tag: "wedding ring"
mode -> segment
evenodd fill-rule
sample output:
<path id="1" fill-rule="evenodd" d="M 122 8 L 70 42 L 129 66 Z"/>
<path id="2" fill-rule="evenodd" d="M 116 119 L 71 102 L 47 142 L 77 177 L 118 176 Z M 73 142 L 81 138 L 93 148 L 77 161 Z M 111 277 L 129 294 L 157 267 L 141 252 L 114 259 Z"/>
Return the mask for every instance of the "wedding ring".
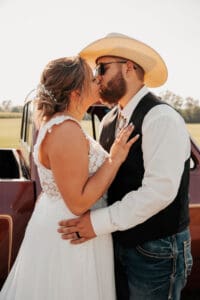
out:
<path id="1" fill-rule="evenodd" d="M 78 240 L 79 239 L 81 238 L 81 237 L 79 233 L 80 232 L 75 232 Z"/>

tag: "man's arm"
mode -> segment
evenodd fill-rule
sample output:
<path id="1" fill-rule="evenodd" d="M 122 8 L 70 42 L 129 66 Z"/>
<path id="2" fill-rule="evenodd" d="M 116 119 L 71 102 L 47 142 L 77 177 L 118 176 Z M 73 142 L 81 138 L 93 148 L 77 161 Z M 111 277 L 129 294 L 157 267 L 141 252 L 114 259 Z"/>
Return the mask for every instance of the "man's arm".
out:
<path id="1" fill-rule="evenodd" d="M 177 193 L 183 171 L 185 160 L 190 156 L 190 143 L 187 130 L 181 117 L 167 105 L 160 105 L 152 109 L 145 118 L 142 129 L 143 133 L 143 137 L 142 146 L 145 172 L 141 187 L 136 191 L 132 191 L 124 196 L 122 200 L 116 202 L 112 205 L 108 207 L 92 211 L 79 220 L 79 225 L 75 229 L 79 230 L 82 237 L 91 238 L 94 236 L 113 232 L 119 230 L 125 230 L 144 222 L 149 218 L 168 206 L 174 199 Z M 87 217 L 87 231 L 84 223 Z"/>
<path id="2" fill-rule="evenodd" d="M 145 172 L 141 187 L 137 191 L 132 191 L 125 195 L 121 201 L 117 201 L 111 206 L 91 212 L 91 221 L 96 235 L 103 234 L 120 230 L 126 230 L 144 222 L 151 217 L 168 206 L 173 201 L 177 194 L 186 159 L 190 157 L 190 143 L 188 133 L 183 120 L 172 108 L 166 105 L 159 105 L 149 112 L 144 121 L 142 130 L 143 136 L 142 147 Z"/>

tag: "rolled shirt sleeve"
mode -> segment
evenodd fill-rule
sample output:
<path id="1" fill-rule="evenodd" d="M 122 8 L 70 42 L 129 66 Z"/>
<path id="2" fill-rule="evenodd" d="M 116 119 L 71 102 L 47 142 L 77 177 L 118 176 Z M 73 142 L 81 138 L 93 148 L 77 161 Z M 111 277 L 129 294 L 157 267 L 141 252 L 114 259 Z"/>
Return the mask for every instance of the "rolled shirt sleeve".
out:
<path id="1" fill-rule="evenodd" d="M 91 220 L 94 230 L 97 235 L 126 230 L 146 221 L 149 218 L 168 206 L 176 197 L 184 167 L 185 161 L 190 157 L 190 139 L 184 121 L 181 116 L 168 105 L 162 104 L 151 109 L 145 117 L 142 128 L 142 146 L 144 165 L 145 170 L 142 185 L 138 190 L 127 193 L 121 200 L 116 198 L 117 202 L 105 208 L 95 210 L 91 212 Z"/>

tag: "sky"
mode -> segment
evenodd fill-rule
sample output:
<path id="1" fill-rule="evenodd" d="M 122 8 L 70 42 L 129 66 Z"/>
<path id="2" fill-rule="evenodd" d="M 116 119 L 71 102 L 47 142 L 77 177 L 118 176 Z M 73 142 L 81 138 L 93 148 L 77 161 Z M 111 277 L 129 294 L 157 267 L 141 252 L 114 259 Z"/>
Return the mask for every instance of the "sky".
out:
<path id="1" fill-rule="evenodd" d="M 165 60 L 169 73 L 167 82 L 161 87 L 152 89 L 154 93 L 160 94 L 168 89 L 183 98 L 190 97 L 200 101 L 200 78 L 199 74 L 200 68 L 200 0 L 79 0 L 0 0 L 0 103 L 4 100 L 11 100 L 14 105 L 23 105 L 26 95 L 37 86 L 43 69 L 48 62 L 53 59 L 66 56 L 74 56 L 84 47 L 93 41 L 103 37 L 109 33 L 114 32 L 122 33 L 146 43 L 157 51 Z"/>

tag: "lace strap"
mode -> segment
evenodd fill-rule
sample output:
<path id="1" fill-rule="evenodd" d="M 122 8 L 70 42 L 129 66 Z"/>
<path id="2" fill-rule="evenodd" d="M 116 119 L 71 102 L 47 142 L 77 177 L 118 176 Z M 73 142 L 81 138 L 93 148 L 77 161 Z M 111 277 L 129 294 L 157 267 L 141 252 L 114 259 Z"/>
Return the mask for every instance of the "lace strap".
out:
<path id="1" fill-rule="evenodd" d="M 48 132 L 50 133 L 54 125 L 58 125 L 62 123 L 67 120 L 71 120 L 77 123 L 80 127 L 84 134 L 85 136 L 85 133 L 82 128 L 80 123 L 74 118 L 70 116 L 62 115 L 60 116 L 58 116 L 51 119 L 41 127 L 38 134 L 37 141 L 34 147 L 34 158 L 37 163 L 39 163 L 38 152 L 39 152 L 39 148 L 41 144 L 47 133 Z"/>

